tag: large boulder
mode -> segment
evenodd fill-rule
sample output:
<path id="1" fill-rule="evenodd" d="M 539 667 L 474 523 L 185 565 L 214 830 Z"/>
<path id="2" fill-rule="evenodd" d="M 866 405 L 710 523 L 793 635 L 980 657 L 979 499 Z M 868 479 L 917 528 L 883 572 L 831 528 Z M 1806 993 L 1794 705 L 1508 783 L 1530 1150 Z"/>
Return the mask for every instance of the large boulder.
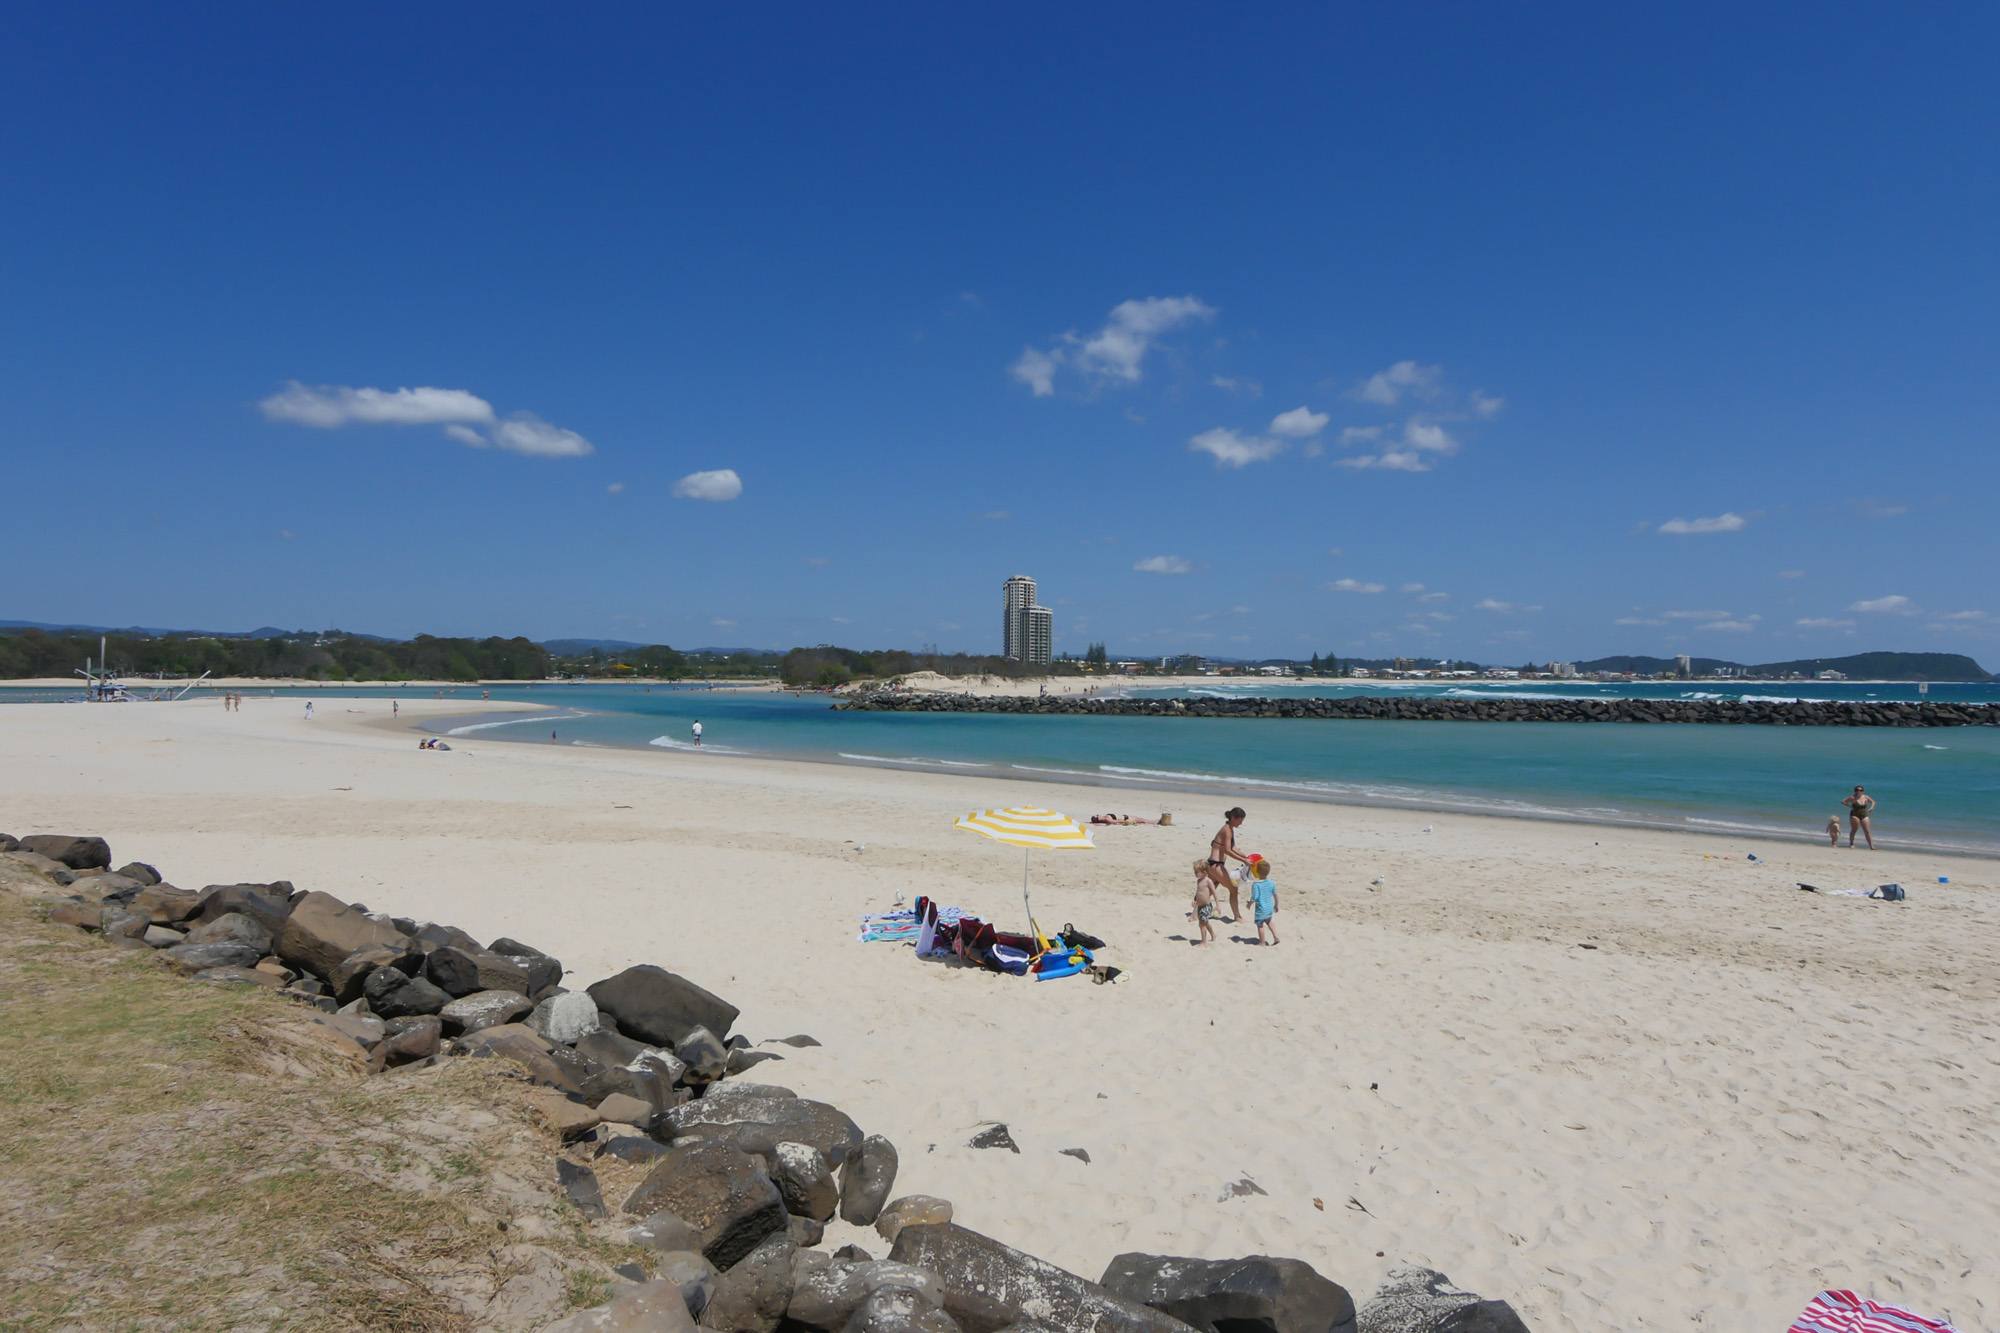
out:
<path id="1" fill-rule="evenodd" d="M 163 878 L 155 867 L 147 863 L 133 862 L 118 868 L 115 873 L 143 885 L 163 883 Z"/>
<path id="2" fill-rule="evenodd" d="M 824 1153 L 811 1145 L 787 1141 L 778 1143 L 768 1159 L 770 1175 L 780 1191 L 789 1213 L 823 1223 L 832 1218 L 838 1206 L 839 1194 L 834 1175 Z"/>
<path id="3" fill-rule="evenodd" d="M 76 876 L 71 887 L 80 895 L 91 901 L 115 901 L 130 903 L 140 892 L 149 887 L 148 883 L 117 873 L 96 873 Z"/>
<path id="4" fill-rule="evenodd" d="M 839 1331 L 870 1294 L 883 1287 L 902 1287 L 916 1292 L 927 1303 L 941 1310 L 944 1304 L 944 1287 L 937 1275 L 922 1269 L 890 1261 L 860 1262 L 830 1261 L 799 1265 L 787 1314 L 789 1320 L 829 1333 Z"/>
<path id="5" fill-rule="evenodd" d="M 1119 1296 L 1097 1284 L 957 1224 L 906 1225 L 898 1235 L 888 1258 L 931 1270 L 942 1277 L 946 1293 L 945 1309 L 967 1333 L 991 1333 L 1025 1316 L 1064 1333 L 1189 1333 L 1189 1326 L 1167 1314 Z"/>
<path id="6" fill-rule="evenodd" d="M 416 975 L 422 971 L 423 955 L 406 940 L 399 939 L 395 944 L 373 945 L 357 950 L 342 960 L 327 979 L 329 988 L 341 1004 L 350 1003 L 363 994 L 365 984 L 375 971 L 385 968 L 401 971 L 406 977 Z"/>
<path id="7" fill-rule="evenodd" d="M 215 968 L 233 968 L 252 969 L 262 955 L 259 951 L 244 945 L 232 943 L 183 943 L 160 951 L 159 955 L 175 971 L 187 975 Z"/>
<path id="8" fill-rule="evenodd" d="M 660 1254 L 655 1269 L 655 1276 L 673 1280 L 679 1287 L 689 1314 L 699 1320 L 709 1302 L 715 1295 L 722 1276 L 698 1251 L 678 1248 Z"/>
<path id="9" fill-rule="evenodd" d="M 945 1310 L 934 1307 L 920 1297 L 918 1293 L 906 1287 L 886 1286 L 871 1293 L 844 1326 L 844 1333 L 961 1333 L 959 1325 Z"/>
<path id="10" fill-rule="evenodd" d="M 566 992 L 545 999 L 535 1006 L 529 1024 L 550 1041 L 560 1044 L 575 1046 L 581 1039 L 599 1031 L 598 1011 L 594 1002 L 586 993 Z"/>
<path id="11" fill-rule="evenodd" d="M 696 1143 L 676 1147 L 658 1163 L 625 1202 L 625 1212 L 643 1216 L 665 1208 L 686 1221 L 700 1235 L 702 1254 L 725 1272 L 771 1235 L 787 1232 L 786 1213 L 778 1190 L 754 1159 L 723 1143 Z"/>
<path id="12" fill-rule="evenodd" d="M 271 932 L 274 938 L 280 933 L 291 908 L 287 895 L 278 893 L 274 886 L 244 883 L 229 885 L 211 885 L 201 891 L 201 906 L 195 917 L 205 923 L 230 914 L 241 914 L 252 918 Z"/>
<path id="13" fill-rule="evenodd" d="M 504 1058 L 518 1065 L 537 1083 L 588 1099 L 586 1089 L 592 1078 L 602 1068 L 579 1057 L 568 1048 L 554 1047 L 524 1024 L 502 1024 L 465 1034 L 453 1043 L 454 1049 L 471 1056 Z M 598 1098 L 612 1090 L 605 1089 Z"/>
<path id="14" fill-rule="evenodd" d="M 840 1217 L 852 1225 L 867 1226 L 875 1223 L 893 1188 L 899 1167 L 898 1154 L 893 1144 L 882 1135 L 870 1135 L 865 1138 L 856 1151 L 850 1153 L 841 1167 L 840 1184 Z"/>
<path id="15" fill-rule="evenodd" d="M 273 933 L 263 924 L 245 913 L 227 913 L 195 925 L 188 931 L 187 943 L 237 943 L 256 949 L 260 957 L 269 954 L 274 942 Z"/>
<path id="16" fill-rule="evenodd" d="M 95 931 L 101 928 L 106 910 L 103 903 L 72 901 L 57 901 L 50 907 L 46 920 L 52 924 L 70 925 L 87 931 Z"/>
<path id="17" fill-rule="evenodd" d="M 708 1083 L 721 1079 L 726 1071 L 731 1049 L 705 1027 L 695 1027 L 674 1048 L 674 1055 L 686 1068 L 690 1083 Z"/>
<path id="18" fill-rule="evenodd" d="M 526 997 L 516 992 L 504 990 L 485 990 L 452 999 L 438 1010 L 447 1030 L 452 1033 L 476 1032 L 482 1029 L 515 1022 L 528 1015 L 532 1007 Z"/>
<path id="19" fill-rule="evenodd" d="M 449 997 L 421 977 L 411 976 L 396 966 L 382 966 L 368 973 L 362 987 L 362 994 L 374 1014 L 385 1019 L 399 1019 L 435 1015 L 448 1006 Z M 441 1032 L 445 1025 L 441 1020 L 431 1019 Z M 437 1042 L 433 1039 L 428 1054 L 435 1052 Z"/>
<path id="20" fill-rule="evenodd" d="M 435 1015 L 419 1014 L 392 1017 L 386 1024 L 385 1039 L 376 1049 L 385 1065 L 396 1065 L 426 1059 L 437 1054 L 441 1044 L 442 1024 Z"/>
<path id="21" fill-rule="evenodd" d="M 689 980 L 654 965 L 638 965 L 589 987 L 587 991 L 600 1009 L 612 1015 L 621 1033 L 654 1046 L 673 1048 L 698 1026 L 725 1038 L 740 1011 Z"/>
<path id="22" fill-rule="evenodd" d="M 651 1049 L 616 1032 L 599 1028 L 576 1040 L 573 1044 L 578 1053 L 607 1066 L 629 1064 Z M 543 1033 L 552 1042 L 560 1041 L 553 1034 Z M 568 997 L 555 997 L 558 1001 Z M 587 994 L 583 999 L 589 1001 Z"/>
<path id="23" fill-rule="evenodd" d="M 1300 1260 L 1262 1256 L 1213 1261 L 1125 1252 L 1113 1258 L 1099 1284 L 1115 1294 L 1162 1311 L 1206 1333 L 1355 1333 L 1355 1306 L 1348 1292 Z"/>
<path id="24" fill-rule="evenodd" d="M 61 835 L 45 834 L 20 838 L 20 849 L 47 857 L 73 870 L 109 869 L 111 860 L 108 844 L 103 838 L 91 836 Z"/>
<path id="25" fill-rule="evenodd" d="M 768 1236 L 722 1276 L 698 1321 L 702 1326 L 725 1333 L 775 1333 L 785 1315 L 791 1294 L 793 1261 L 797 1248 L 786 1229 Z"/>
<path id="26" fill-rule="evenodd" d="M 691 1333 L 695 1326 L 678 1286 L 670 1279 L 661 1278 L 625 1288 L 605 1305 L 578 1312 L 542 1328 L 539 1333 Z"/>
<path id="27" fill-rule="evenodd" d="M 483 948 L 474 937 L 456 927 L 434 923 L 424 923 L 414 933 L 413 937 L 421 948 L 428 952 L 437 947 L 453 947 L 469 954 L 481 952 Z"/>
<path id="28" fill-rule="evenodd" d="M 1383 1286 L 1359 1309 L 1356 1333 L 1528 1333 L 1527 1326 L 1509 1304 L 1502 1300 L 1483 1300 L 1475 1294 L 1458 1288 L 1443 1273 L 1420 1267 L 1405 1267 L 1392 1270 Z"/>
<path id="29" fill-rule="evenodd" d="M 876 1220 L 875 1229 L 887 1241 L 892 1243 L 905 1226 L 949 1223 L 953 1217 L 953 1207 L 949 1201 L 932 1196 L 919 1194 L 899 1198 L 886 1206 Z"/>
<path id="30" fill-rule="evenodd" d="M 626 1233 L 626 1243 L 652 1249 L 662 1253 L 699 1250 L 701 1242 L 700 1233 L 688 1223 L 670 1210 L 662 1209 L 647 1216 Z"/>
<path id="31" fill-rule="evenodd" d="M 329 980 L 340 963 L 356 951 L 373 946 L 398 946 L 406 944 L 406 938 L 387 924 L 372 920 L 364 913 L 323 892 L 313 891 L 304 895 L 293 907 L 277 935 L 276 947 L 279 958 L 323 980 Z"/>
<path id="32" fill-rule="evenodd" d="M 863 1136 L 852 1120 L 833 1106 L 797 1097 L 728 1096 L 703 1097 L 663 1112 L 653 1128 L 657 1138 L 693 1137 L 729 1143 L 747 1153 L 770 1156 L 782 1142 L 806 1144 L 821 1151 L 831 1166 L 840 1166 L 862 1145 Z"/>
<path id="33" fill-rule="evenodd" d="M 154 924 L 173 924 L 185 921 L 197 911 L 200 905 L 200 894 L 160 884 L 141 888 L 130 900 L 131 910 L 147 915 Z"/>
<path id="34" fill-rule="evenodd" d="M 441 946 L 430 951 L 425 961 L 425 973 L 428 979 L 455 997 L 486 990 L 505 990 L 528 996 L 535 993 L 528 970 L 518 960 L 482 951 L 467 951 L 454 946 Z"/>

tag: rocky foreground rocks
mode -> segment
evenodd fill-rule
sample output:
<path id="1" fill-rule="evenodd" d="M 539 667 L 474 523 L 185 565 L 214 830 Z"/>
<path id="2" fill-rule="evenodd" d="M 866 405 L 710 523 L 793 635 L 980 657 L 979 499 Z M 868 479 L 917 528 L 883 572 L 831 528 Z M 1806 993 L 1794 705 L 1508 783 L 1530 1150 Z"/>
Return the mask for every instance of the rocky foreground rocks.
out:
<path id="1" fill-rule="evenodd" d="M 156 953 L 166 967 L 205 984 L 270 987 L 300 1006 L 286 1024 L 298 1042 L 363 1074 L 465 1058 L 502 1060 L 538 1088 L 536 1106 L 563 1149 L 551 1169 L 585 1224 L 654 1253 L 647 1280 L 615 1285 L 608 1302 L 547 1326 L 547 1333 L 1160 1333 L 1527 1333 L 1505 1301 L 1483 1300 L 1430 1269 L 1403 1269 L 1359 1311 L 1347 1291 L 1300 1260 L 1259 1255 L 1226 1260 L 1121 1253 L 1096 1283 L 956 1223 L 951 1201 L 918 1194 L 892 1198 L 900 1163 L 896 1148 L 834 1107 L 740 1075 L 759 1058 L 780 1058 L 730 1034 L 739 1010 L 685 977 L 642 963 L 577 993 L 563 989 L 559 961 L 512 938 L 483 944 L 460 928 L 391 916 L 283 881 L 179 890 L 142 862 L 111 870 L 110 848 L 97 837 L 0 835 L 0 854 L 49 880 L 48 920 L 98 934 L 113 946 Z M 830 1255 L 816 1248 L 832 1217 L 876 1229 L 893 1247 L 881 1261 L 850 1245 Z M 608 1200 L 592 1165 L 606 1159 L 647 1169 L 621 1201 Z M 774 1044 L 818 1046 L 802 1034 Z"/>

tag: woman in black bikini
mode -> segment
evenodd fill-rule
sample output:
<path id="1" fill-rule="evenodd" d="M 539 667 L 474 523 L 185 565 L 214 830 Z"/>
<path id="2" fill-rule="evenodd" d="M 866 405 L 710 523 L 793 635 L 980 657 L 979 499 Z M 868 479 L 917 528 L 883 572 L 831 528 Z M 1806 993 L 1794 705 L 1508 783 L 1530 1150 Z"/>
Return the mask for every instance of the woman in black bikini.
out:
<path id="1" fill-rule="evenodd" d="M 1865 789 L 1858 784 L 1853 790 L 1853 794 L 1842 802 L 1850 809 L 1849 847 L 1853 848 L 1856 832 L 1860 833 L 1866 840 L 1870 851 L 1874 849 L 1870 819 L 1877 802 L 1865 793 Z"/>
<path id="2" fill-rule="evenodd" d="M 1206 863 L 1197 863 L 1197 874 L 1204 876 L 1214 884 L 1228 891 L 1231 905 L 1231 924 L 1239 919 L 1238 886 L 1227 867 L 1227 860 L 1232 858 L 1248 866 L 1249 859 L 1235 849 L 1234 832 L 1244 821 L 1246 813 L 1240 806 L 1226 811 L 1225 823 L 1212 840 Z"/>

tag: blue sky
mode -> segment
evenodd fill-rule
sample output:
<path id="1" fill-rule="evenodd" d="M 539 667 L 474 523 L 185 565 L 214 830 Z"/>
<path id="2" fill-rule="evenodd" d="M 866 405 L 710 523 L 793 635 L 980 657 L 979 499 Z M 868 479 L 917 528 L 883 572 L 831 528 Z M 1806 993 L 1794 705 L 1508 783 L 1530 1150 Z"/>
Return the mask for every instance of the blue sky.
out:
<path id="1" fill-rule="evenodd" d="M 1432 653 L 1498 661 L 1684 651 L 1754 661 L 1884 648 L 2000 654 L 1995 526 L 2000 14 L 1975 6 L 1008 6 L 921 7 L 13 6 L 0 22 L 0 113 L 8 126 L 0 226 L 0 468 L 7 480 L 4 617 L 33 620 L 625 638 L 679 645 L 837 643 L 997 650 L 1001 580 L 1036 575 L 1062 649 L 1262 655 Z"/>

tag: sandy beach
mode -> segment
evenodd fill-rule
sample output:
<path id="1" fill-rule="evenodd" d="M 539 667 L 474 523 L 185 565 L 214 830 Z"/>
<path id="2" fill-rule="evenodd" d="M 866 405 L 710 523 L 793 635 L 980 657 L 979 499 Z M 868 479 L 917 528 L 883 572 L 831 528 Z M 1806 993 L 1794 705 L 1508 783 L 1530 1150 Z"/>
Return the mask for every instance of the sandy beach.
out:
<path id="1" fill-rule="evenodd" d="M 1099 829 L 1097 850 L 1033 858 L 1034 907 L 1045 928 L 1071 922 L 1106 939 L 1123 983 L 1031 982 L 918 960 L 907 946 L 856 943 L 857 918 L 923 892 L 1010 925 L 1020 923 L 1021 855 L 949 827 L 972 807 L 1036 803 L 1081 817 L 1107 800 L 1104 790 L 827 765 L 455 738 L 451 753 L 420 753 L 412 727 L 429 716 L 514 709 L 474 698 L 450 701 L 324 698 L 309 724 L 295 698 L 123 706 L 0 706 L 0 831 L 98 833 L 183 887 L 281 877 L 386 910 L 534 940 L 562 958 L 576 987 L 639 961 L 670 966 L 738 1004 L 752 1040 L 805 1032 L 825 1043 L 760 1068 L 765 1080 L 834 1102 L 902 1149 L 898 1190 L 951 1198 L 959 1221 L 1094 1278 L 1116 1252 L 1298 1256 L 1365 1298 L 1390 1266 L 1420 1262 L 1516 1307 L 1535 1330 L 1780 1329 L 1823 1287 L 1848 1287 L 1980 1330 L 2000 1323 L 2000 1273 L 1985 1259 L 2000 1228 L 2000 1156 L 1990 1108 L 2000 1093 L 2000 862 L 1277 800 L 1254 802 L 1239 844 L 1274 860 L 1282 946 L 1257 949 L 1247 921 L 1208 951 L 1189 947 L 1189 873 L 1227 802 L 1167 795 L 1176 826 Z M 1800 879 L 1836 890 L 1902 882 L 1903 905 L 1799 892 Z M 1008 1124 L 1020 1155 L 966 1145 L 990 1120 Z M 827 1244 L 882 1242 L 837 1223 Z"/>

